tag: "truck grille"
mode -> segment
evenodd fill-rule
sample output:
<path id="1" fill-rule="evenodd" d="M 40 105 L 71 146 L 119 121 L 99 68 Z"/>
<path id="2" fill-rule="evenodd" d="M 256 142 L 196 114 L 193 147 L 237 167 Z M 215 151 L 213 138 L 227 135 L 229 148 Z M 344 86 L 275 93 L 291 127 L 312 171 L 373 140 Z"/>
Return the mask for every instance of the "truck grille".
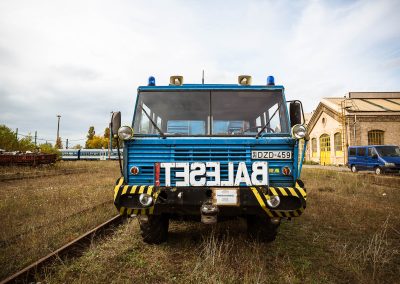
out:
<path id="1" fill-rule="evenodd" d="M 128 184 L 154 185 L 154 163 L 159 162 L 186 162 L 190 163 L 195 162 L 220 162 L 221 168 L 220 176 L 221 180 L 228 180 L 228 162 L 233 162 L 236 173 L 239 162 L 246 162 L 247 168 L 250 174 L 252 165 L 251 154 L 251 150 L 257 149 L 258 150 L 286 150 L 290 149 L 290 145 L 261 145 L 213 144 L 209 145 L 209 139 L 207 144 L 198 143 L 198 144 L 191 143 L 185 144 L 172 144 L 170 138 L 167 139 L 168 144 L 164 143 L 156 144 L 139 143 L 139 141 L 131 142 L 127 145 L 126 158 L 125 156 L 129 170 L 133 165 L 139 167 L 140 172 L 136 176 L 128 174 Z M 270 174 L 270 184 L 277 182 L 282 186 L 292 183 L 292 177 L 279 174 Z M 269 161 L 269 168 L 280 168 L 284 166 L 293 166 L 293 160 L 285 161 Z M 165 171 L 161 168 L 160 179 L 161 186 L 165 186 Z M 176 182 L 175 176 L 176 170 L 172 168 L 171 173 L 171 185 L 174 186 Z M 213 179 L 207 177 L 208 181 Z"/>

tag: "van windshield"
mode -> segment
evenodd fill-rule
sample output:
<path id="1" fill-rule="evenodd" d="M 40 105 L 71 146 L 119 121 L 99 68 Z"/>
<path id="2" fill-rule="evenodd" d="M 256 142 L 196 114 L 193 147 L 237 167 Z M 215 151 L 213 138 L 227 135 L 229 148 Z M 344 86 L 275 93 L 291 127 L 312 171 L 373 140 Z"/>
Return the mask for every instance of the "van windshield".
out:
<path id="1" fill-rule="evenodd" d="M 395 146 L 378 146 L 380 147 L 375 147 L 380 156 L 385 157 L 400 157 L 400 151 L 399 147 Z"/>
<path id="2" fill-rule="evenodd" d="M 183 90 L 181 91 L 147 91 L 139 93 L 135 114 L 134 129 L 135 134 L 150 135 L 160 135 L 155 125 L 167 136 L 234 136 L 255 136 L 266 125 L 261 135 L 281 133 L 289 133 L 289 128 L 282 90 L 217 90 L 207 90 L 201 91 Z"/>

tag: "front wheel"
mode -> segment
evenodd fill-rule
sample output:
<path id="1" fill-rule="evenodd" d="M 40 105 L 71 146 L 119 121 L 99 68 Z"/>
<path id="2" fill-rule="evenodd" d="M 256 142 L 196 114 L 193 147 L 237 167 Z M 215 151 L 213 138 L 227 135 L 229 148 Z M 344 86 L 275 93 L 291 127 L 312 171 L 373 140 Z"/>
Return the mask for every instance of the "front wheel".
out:
<path id="1" fill-rule="evenodd" d="M 376 167 L 375 169 L 375 173 L 376 175 L 380 175 L 384 172 L 383 171 L 381 167 Z"/>
<path id="2" fill-rule="evenodd" d="M 143 241 L 149 244 L 160 244 L 167 241 L 168 235 L 169 220 L 168 216 L 164 215 L 152 215 L 148 216 L 148 220 L 140 223 L 141 233 Z"/>
<path id="3" fill-rule="evenodd" d="M 275 240 L 277 234 L 277 230 L 279 226 L 279 224 L 274 224 L 272 223 L 270 218 L 266 217 L 252 216 L 248 216 L 247 219 L 247 228 L 248 236 L 253 239 L 255 239 L 262 242 L 271 242 Z"/>

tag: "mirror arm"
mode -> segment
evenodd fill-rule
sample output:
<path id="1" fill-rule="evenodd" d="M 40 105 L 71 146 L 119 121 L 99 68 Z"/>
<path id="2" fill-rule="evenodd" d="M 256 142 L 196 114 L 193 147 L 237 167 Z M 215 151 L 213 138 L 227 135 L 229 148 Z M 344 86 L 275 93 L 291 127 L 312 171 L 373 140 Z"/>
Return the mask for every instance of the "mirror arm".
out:
<path id="1" fill-rule="evenodd" d="M 117 142 L 117 149 L 119 164 L 121 175 L 122 176 L 124 176 L 123 171 L 121 159 L 120 147 L 119 146 L 120 141 L 118 135 L 118 129 L 115 129 L 117 131 L 114 131 L 114 119 L 117 124 L 118 128 L 121 126 L 121 113 L 119 112 L 112 112 L 112 116 L 110 126 L 110 133 L 111 139 L 110 143 L 112 143 L 112 139 L 115 138 L 116 138 Z"/>
<path id="2" fill-rule="evenodd" d="M 117 149 L 119 164 L 121 175 L 122 176 L 124 176 L 122 165 L 121 158 L 121 154 L 120 152 L 119 141 L 120 143 L 118 135 L 116 135 L 117 145 Z"/>

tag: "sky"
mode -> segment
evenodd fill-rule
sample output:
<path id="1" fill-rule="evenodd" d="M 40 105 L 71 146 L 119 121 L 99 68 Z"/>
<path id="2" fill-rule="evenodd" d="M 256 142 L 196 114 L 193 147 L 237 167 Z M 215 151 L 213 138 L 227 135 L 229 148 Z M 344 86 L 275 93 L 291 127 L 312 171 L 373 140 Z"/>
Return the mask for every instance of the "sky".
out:
<path id="1" fill-rule="evenodd" d="M 157 85 L 168 85 L 170 75 L 183 75 L 185 83 L 201 83 L 202 70 L 205 70 L 205 83 L 237 83 L 237 76 L 243 74 L 252 75 L 254 84 L 265 84 L 267 75 L 274 75 L 277 84 L 284 85 L 287 99 L 301 99 L 307 112 L 312 112 L 322 97 L 342 97 L 350 91 L 400 91 L 400 1 L 263 1 L 259 0 L 235 1 L 210 0 L 130 1 L 39 0 L 35 1 L 0 0 L 0 123 L 24 134 L 37 132 L 40 139 L 52 141 L 56 139 L 57 115 L 61 115 L 60 134 L 64 142 L 68 137 L 70 146 L 78 143 L 84 145 L 88 128 L 93 125 L 97 134 L 102 134 L 110 119 L 110 111 L 121 111 L 123 124 L 131 124 L 138 85 L 146 85 L 149 76 L 155 76 Z"/>

